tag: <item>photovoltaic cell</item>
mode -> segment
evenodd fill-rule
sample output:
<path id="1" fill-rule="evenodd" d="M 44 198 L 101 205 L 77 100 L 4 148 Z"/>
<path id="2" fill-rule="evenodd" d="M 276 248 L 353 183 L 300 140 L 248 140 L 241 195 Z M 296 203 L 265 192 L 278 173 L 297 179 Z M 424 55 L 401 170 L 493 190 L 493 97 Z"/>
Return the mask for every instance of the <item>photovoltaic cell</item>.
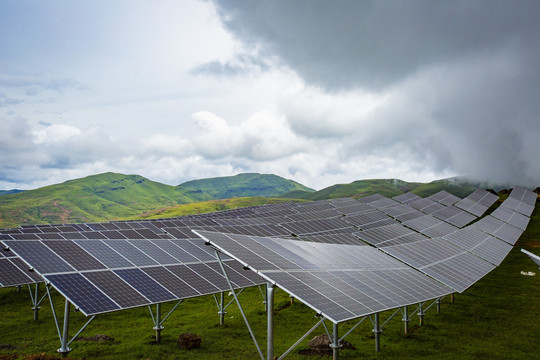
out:
<path id="1" fill-rule="evenodd" d="M 0 285 L 4 287 L 28 284 L 34 282 L 33 280 L 17 267 L 7 258 L 0 258 Z"/>
<path id="2" fill-rule="evenodd" d="M 4 241 L 5 244 L 15 253 L 32 266 L 41 274 L 68 272 L 76 271 L 72 267 L 47 247 L 39 241 L 34 241 Z"/>
<path id="3" fill-rule="evenodd" d="M 120 270 L 114 270 L 115 273 L 128 283 L 140 293 L 150 300 L 151 302 L 156 303 L 174 300 L 176 297 L 140 269 L 122 269 Z"/>
<path id="4" fill-rule="evenodd" d="M 107 268 L 99 261 L 72 241 L 62 240 L 47 240 L 42 242 L 78 271 L 104 269 Z"/>
<path id="5" fill-rule="evenodd" d="M 221 291 L 218 288 L 203 277 L 199 275 L 189 267 L 185 265 L 174 265 L 172 266 L 166 266 L 167 269 L 177 276 L 190 285 L 203 295 L 216 293 Z"/>
<path id="6" fill-rule="evenodd" d="M 134 267 L 135 265 L 103 242 L 99 240 L 74 240 L 74 242 L 89 253 L 93 255 L 97 259 L 106 266 L 111 269 L 117 268 Z"/>
<path id="7" fill-rule="evenodd" d="M 131 262 L 137 266 L 143 266 L 158 265 L 158 263 L 131 244 L 126 240 L 103 240 L 104 243 L 116 251 Z"/>
<path id="8" fill-rule="evenodd" d="M 405 204 L 421 199 L 421 197 L 415 194 L 409 192 L 393 197 L 392 199 L 401 203 Z"/>
<path id="9" fill-rule="evenodd" d="M 150 267 L 146 268 L 141 269 L 153 279 L 169 291 L 179 298 L 187 298 L 200 295 L 200 293 L 181 279 L 168 270 L 164 267 Z"/>
<path id="10" fill-rule="evenodd" d="M 118 276 L 111 271 L 93 271 L 83 273 L 83 276 L 108 296 L 123 308 L 127 308 L 139 306 L 150 303 L 151 302 L 138 292 Z"/>
<path id="11" fill-rule="evenodd" d="M 87 316 L 105 312 L 108 312 L 121 309 L 121 308 L 79 273 L 72 273 L 68 274 L 61 274 L 44 276 L 58 291 L 66 296 L 72 303 L 77 305 L 81 311 Z"/>

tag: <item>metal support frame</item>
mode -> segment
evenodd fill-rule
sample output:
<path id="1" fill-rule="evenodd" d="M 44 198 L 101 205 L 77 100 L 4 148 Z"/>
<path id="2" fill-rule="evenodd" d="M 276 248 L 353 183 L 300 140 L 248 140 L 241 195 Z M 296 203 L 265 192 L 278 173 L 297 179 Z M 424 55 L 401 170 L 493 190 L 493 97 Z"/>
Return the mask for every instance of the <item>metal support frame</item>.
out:
<path id="1" fill-rule="evenodd" d="M 375 338 L 375 350 L 376 352 L 380 352 L 380 335 L 382 332 L 382 330 L 379 324 L 379 313 L 375 313 L 374 315 L 373 328 L 372 332 L 373 331 Z"/>
<path id="2" fill-rule="evenodd" d="M 61 354 L 62 357 L 66 357 L 71 350 L 69 346 L 79 335 L 94 319 L 95 315 L 90 318 L 72 338 L 68 342 L 69 336 L 69 330 L 70 308 L 70 303 L 68 299 L 65 299 L 64 314 L 62 332 L 60 329 L 59 323 L 54 305 L 50 291 L 49 285 L 46 284 L 45 286 L 49 300 L 51 305 L 53 316 L 57 330 L 61 345 L 61 347 L 57 349 L 57 352 Z"/>
<path id="3" fill-rule="evenodd" d="M 32 284 L 28 284 L 28 287 L 33 307 L 32 306 L 33 314 L 33 320 L 38 322 L 39 318 L 39 310 L 42 308 L 39 306 L 44 299 L 47 295 L 46 292 L 38 301 L 39 293 L 39 283 L 35 283 L 35 288 L 33 293 L 32 288 Z"/>
<path id="4" fill-rule="evenodd" d="M 258 285 L 259 290 L 263 298 L 262 304 L 264 305 L 265 311 L 267 311 L 267 291 L 266 287 L 263 291 L 262 286 L 263 285 Z"/>
<path id="5" fill-rule="evenodd" d="M 441 298 L 437 298 L 436 301 L 436 308 L 437 314 L 440 314 L 441 306 Z"/>
<path id="6" fill-rule="evenodd" d="M 408 314 L 408 308 L 409 307 L 405 306 L 402 308 L 402 312 L 403 316 L 402 320 L 404 324 L 404 334 L 408 334 L 408 323 L 410 322 L 410 318 Z"/>
<path id="7" fill-rule="evenodd" d="M 418 309 L 417 314 L 419 318 L 419 326 L 422 327 L 424 322 L 424 317 L 425 313 L 423 307 L 423 302 L 420 302 L 419 305 Z"/>
<path id="8" fill-rule="evenodd" d="M 219 302 L 215 294 L 213 294 L 218 310 L 218 314 L 220 315 L 220 325 L 224 325 L 224 316 L 227 314 L 226 309 L 235 301 L 234 298 L 227 303 L 227 305 L 224 305 L 224 300 L 225 292 L 221 292 L 220 295 L 220 300 Z M 245 288 L 243 288 L 238 291 L 236 295 L 238 296 L 239 295 L 243 292 Z"/>
<path id="9" fill-rule="evenodd" d="M 276 360 L 281 360 L 287 355 L 295 348 L 307 337 L 316 329 L 322 324 L 324 324 L 325 318 L 323 317 L 309 330 L 286 351 Z"/>
<path id="10" fill-rule="evenodd" d="M 450 296 L 450 303 L 453 304 L 454 304 L 455 297 L 454 299 L 454 294 L 453 292 Z"/>
<path id="11" fill-rule="evenodd" d="M 340 343 L 353 331 L 365 320 L 369 317 L 368 316 L 364 316 L 361 320 L 356 323 L 358 324 L 356 324 L 348 331 L 339 339 L 339 343 Z"/>
<path id="12" fill-rule="evenodd" d="M 156 304 L 156 312 L 155 316 L 150 305 L 148 305 L 148 307 L 152 320 L 154 324 L 153 330 L 157 331 L 156 332 L 156 343 L 160 343 L 161 339 L 161 331 L 164 329 L 163 324 L 168 318 L 176 309 L 183 301 L 184 300 L 179 300 L 163 319 L 161 317 L 161 304 Z"/>
<path id="13" fill-rule="evenodd" d="M 274 293 L 275 287 L 272 283 L 267 283 L 266 288 L 266 296 L 267 318 L 267 360 L 273 360 L 274 355 L 274 322 L 273 318 L 274 308 Z"/>
<path id="14" fill-rule="evenodd" d="M 338 333 L 338 325 L 337 323 L 333 323 L 333 334 L 332 341 L 330 345 L 332 349 L 333 353 L 333 360 L 338 360 L 339 356 L 339 351 L 340 345 Z"/>
<path id="15" fill-rule="evenodd" d="M 261 360 L 264 360 L 264 357 L 253 332 L 251 328 L 235 291 L 233 287 L 229 277 L 222 262 L 222 260 L 217 249 L 215 249 L 215 254 L 221 269 L 229 287 L 232 293 L 246 325 L 254 343 L 260 356 Z"/>

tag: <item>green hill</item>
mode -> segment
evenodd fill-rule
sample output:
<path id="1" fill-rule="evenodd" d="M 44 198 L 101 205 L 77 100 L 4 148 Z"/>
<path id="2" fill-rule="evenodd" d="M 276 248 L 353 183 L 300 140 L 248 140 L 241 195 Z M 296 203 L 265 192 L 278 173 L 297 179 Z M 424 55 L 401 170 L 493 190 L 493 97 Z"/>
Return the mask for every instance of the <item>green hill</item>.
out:
<path id="1" fill-rule="evenodd" d="M 251 197 L 255 196 L 264 197 L 275 197 L 293 191 L 298 191 L 313 192 L 314 190 L 306 187 L 294 181 L 270 174 L 247 173 L 234 176 L 209 178 L 207 179 L 188 181 L 179 185 L 178 188 L 189 190 L 190 193 L 197 192 L 208 194 L 217 199 L 225 199 L 239 197 Z"/>
<path id="2" fill-rule="evenodd" d="M 383 179 L 361 180 L 346 184 L 337 184 L 315 192 L 303 192 L 295 191 L 281 195 L 281 198 L 313 200 L 320 200 L 332 198 L 349 197 L 353 197 L 358 198 L 378 193 L 388 197 L 393 197 L 407 192 L 411 192 L 423 197 L 429 196 L 442 190 L 445 190 L 459 197 L 465 197 L 479 187 L 486 187 L 481 184 L 468 182 L 468 181 L 456 178 L 438 180 L 428 183 L 424 183 L 408 182 L 397 179 Z"/>
<path id="3" fill-rule="evenodd" d="M 16 194 L 5 195 L 0 197 L 0 227 L 9 227 L 26 224 L 103 221 L 112 219 L 123 218 L 136 215 L 146 211 L 180 204 L 212 199 L 204 194 L 191 195 L 182 189 L 152 181 L 137 175 L 128 175 L 113 173 L 104 173 L 45 187 Z"/>

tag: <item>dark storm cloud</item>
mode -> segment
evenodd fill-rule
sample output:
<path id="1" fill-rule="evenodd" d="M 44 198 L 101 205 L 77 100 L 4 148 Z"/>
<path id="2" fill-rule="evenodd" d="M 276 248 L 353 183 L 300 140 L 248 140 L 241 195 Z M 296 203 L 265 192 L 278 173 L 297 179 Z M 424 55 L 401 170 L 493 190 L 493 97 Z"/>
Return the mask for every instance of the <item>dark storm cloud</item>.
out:
<path id="1" fill-rule="evenodd" d="M 444 62 L 478 53 L 495 51 L 501 46 L 529 47 L 536 42 L 540 3 L 532 1 L 513 2 L 501 1 L 375 1 L 256 1 L 216 0 L 223 22 L 230 31 L 245 42 L 262 46 L 263 51 L 277 55 L 309 82 L 328 88 L 339 89 L 361 87 L 380 89 L 393 84 L 434 63 Z"/>
<path id="2" fill-rule="evenodd" d="M 534 1 L 333 1 L 253 1 L 215 0 L 222 21 L 228 30 L 246 44 L 257 48 L 261 57 L 275 57 L 299 75 L 306 83 L 338 96 L 359 90 L 387 96 L 387 101 L 369 115 L 347 123 L 348 131 L 332 126 L 348 115 L 337 112 L 337 119 L 322 119 L 305 132 L 309 136 L 342 135 L 346 153 L 364 153 L 393 148 L 409 152 L 412 165 L 499 182 L 519 183 L 530 186 L 540 186 L 540 167 L 538 163 L 540 128 L 540 20 L 540 2 Z M 293 129 L 306 128 L 310 118 L 309 111 L 296 111 L 290 119 Z"/>

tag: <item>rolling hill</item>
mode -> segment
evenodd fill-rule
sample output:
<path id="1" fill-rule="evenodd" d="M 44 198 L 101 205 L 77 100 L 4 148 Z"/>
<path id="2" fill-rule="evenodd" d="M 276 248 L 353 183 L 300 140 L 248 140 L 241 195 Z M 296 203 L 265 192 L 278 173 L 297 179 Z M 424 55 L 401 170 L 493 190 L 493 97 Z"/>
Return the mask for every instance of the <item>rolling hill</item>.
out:
<path id="1" fill-rule="evenodd" d="M 232 177 L 199 180 L 176 186 L 167 185 L 155 182 L 138 175 L 127 175 L 115 173 L 104 173 L 19 193 L 0 196 L 0 227 L 11 227 L 27 224 L 90 222 L 129 218 L 146 213 L 182 204 L 187 204 L 219 199 L 223 196 L 236 197 L 256 196 L 273 197 L 293 189 L 312 190 L 295 182 L 281 178 L 275 175 L 251 174 L 242 174 Z M 262 203 L 259 198 L 255 203 Z"/>
<path id="2" fill-rule="evenodd" d="M 315 192 L 294 191 L 281 195 L 281 198 L 313 200 L 320 200 L 332 198 L 349 197 L 353 197 L 358 198 L 378 193 L 388 197 L 393 197 L 407 192 L 411 192 L 423 197 L 431 195 L 442 190 L 445 190 L 459 197 L 465 197 L 479 187 L 484 187 L 483 184 L 470 182 L 456 178 L 438 180 L 428 183 L 424 183 L 408 182 L 397 179 L 382 179 L 360 180 L 347 184 L 337 184 Z"/>
<path id="3" fill-rule="evenodd" d="M 26 224 L 103 221 L 104 220 L 129 217 L 145 211 L 186 203 L 211 199 L 200 194 L 193 196 L 182 189 L 152 181 L 137 175 L 128 175 L 113 173 L 104 173 L 70 181 L 20 193 L 0 196 L 0 226 L 8 227 Z"/>
<path id="4" fill-rule="evenodd" d="M 177 187 L 195 192 L 199 191 L 210 195 L 216 199 L 222 199 L 257 196 L 262 197 L 275 197 L 293 191 L 300 191 L 308 193 L 316 191 L 294 181 L 285 179 L 275 175 L 269 174 L 247 173 L 234 176 L 210 178 L 190 181 L 181 184 Z"/>
<path id="5" fill-rule="evenodd" d="M 291 180 L 285 179 L 275 175 L 251 173 L 189 181 L 177 186 L 167 185 L 155 182 L 138 175 L 127 175 L 115 173 L 104 173 L 24 192 L 0 196 L 0 228 L 12 227 L 29 224 L 91 222 L 113 220 L 117 219 L 176 216 L 189 212 L 208 212 L 243 206 L 255 205 L 279 201 L 302 200 L 318 200 L 342 197 L 353 197 L 357 198 L 377 193 L 391 197 L 410 191 L 424 197 L 444 189 L 460 197 L 464 197 L 476 189 L 485 185 L 454 178 L 434 181 L 430 183 L 411 183 L 396 179 L 359 180 L 348 184 L 338 184 L 316 191 Z M 225 200 L 239 198 L 233 201 Z"/>

